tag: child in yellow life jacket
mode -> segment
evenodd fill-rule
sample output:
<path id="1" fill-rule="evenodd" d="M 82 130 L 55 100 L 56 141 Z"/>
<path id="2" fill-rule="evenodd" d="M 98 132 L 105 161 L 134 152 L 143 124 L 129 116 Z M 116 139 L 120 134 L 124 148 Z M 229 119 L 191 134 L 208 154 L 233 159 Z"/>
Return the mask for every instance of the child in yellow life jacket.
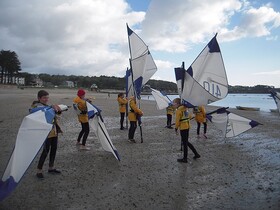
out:
<path id="1" fill-rule="evenodd" d="M 196 159 L 201 157 L 200 156 L 192 144 L 188 141 L 189 135 L 190 123 L 191 115 L 188 111 L 188 108 L 184 106 L 181 103 L 181 99 L 179 98 L 177 98 L 173 100 L 173 104 L 176 109 L 177 107 L 176 113 L 176 117 L 175 130 L 176 134 L 178 133 L 178 129 L 180 130 L 181 140 L 183 143 L 184 153 L 184 157 L 176 160 L 179 162 L 187 163 L 188 150 L 188 146 L 191 149 L 195 156 L 192 158 Z"/>
<path id="2" fill-rule="evenodd" d="M 130 122 L 130 124 L 128 136 L 129 142 L 136 143 L 136 141 L 134 140 L 134 136 L 137 126 L 137 121 L 139 116 L 140 118 L 143 114 L 143 112 L 138 108 L 136 104 L 136 100 L 134 96 L 131 96 L 129 102 L 129 109 L 128 118 Z"/>
<path id="3" fill-rule="evenodd" d="M 201 123 L 203 123 L 204 127 L 204 131 L 203 135 L 206 139 L 207 138 L 206 134 L 207 128 L 207 124 L 206 111 L 204 106 L 199 106 L 194 108 L 195 119 L 197 123 L 197 135 L 199 138 L 200 130 Z"/>
<path id="4" fill-rule="evenodd" d="M 175 109 L 173 105 L 172 104 L 170 105 L 166 108 L 167 118 L 167 126 L 165 127 L 172 129 L 171 122 L 172 124 L 172 116 L 174 113 Z"/>
<path id="5" fill-rule="evenodd" d="M 85 95 L 85 91 L 83 89 L 79 89 L 77 93 L 77 97 L 75 97 L 73 101 L 74 105 L 77 110 L 78 119 L 81 124 L 82 128 L 82 129 L 79 134 L 77 140 L 77 145 L 80 145 L 80 149 L 87 150 L 89 150 L 90 149 L 85 146 L 87 138 L 89 134 L 89 124 L 87 110 Z M 82 143 L 80 143 L 80 142 L 82 138 Z"/>
<path id="6" fill-rule="evenodd" d="M 53 123 L 53 127 L 44 143 L 43 148 L 37 167 L 37 172 L 36 176 L 40 179 L 44 179 L 44 177 L 42 171 L 43 166 L 46 159 L 50 150 L 49 161 L 49 167 L 48 172 L 52 174 L 58 174 L 62 173 L 58 170 L 54 168 L 54 164 L 56 155 L 58 140 L 58 133 L 62 133 L 57 121 L 57 119 L 55 116 Z M 49 98 L 49 94 L 48 92 L 44 90 L 40 90 L 37 94 L 38 101 L 34 101 L 31 106 L 31 109 L 35 108 L 49 106 L 47 105 Z M 52 107 L 55 111 L 57 114 L 61 113 L 61 109 L 56 105 L 52 105 Z"/>
<path id="7" fill-rule="evenodd" d="M 117 100 L 119 104 L 120 120 L 120 130 L 123 130 L 124 129 L 123 125 L 126 109 L 126 105 L 128 102 L 128 101 L 125 97 L 124 99 L 124 95 L 123 93 L 119 93 L 118 96 Z"/>

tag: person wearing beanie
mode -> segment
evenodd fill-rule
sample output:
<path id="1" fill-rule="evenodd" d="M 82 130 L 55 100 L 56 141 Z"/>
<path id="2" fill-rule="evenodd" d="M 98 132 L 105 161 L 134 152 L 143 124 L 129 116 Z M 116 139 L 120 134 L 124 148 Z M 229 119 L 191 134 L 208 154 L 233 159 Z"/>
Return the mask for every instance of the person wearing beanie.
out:
<path id="1" fill-rule="evenodd" d="M 89 134 L 89 125 L 87 109 L 85 95 L 86 94 L 84 90 L 83 89 L 79 89 L 77 92 L 77 97 L 74 98 L 73 103 L 74 108 L 77 112 L 79 122 L 81 123 L 82 129 L 79 134 L 77 140 L 76 145 L 80 146 L 80 149 L 85 150 L 89 150 L 89 149 L 86 145 L 87 138 Z M 82 138 L 82 142 L 81 144 L 81 140 Z"/>
<path id="2" fill-rule="evenodd" d="M 49 153 L 49 166 L 48 173 L 53 174 L 59 174 L 62 172 L 54 168 L 54 164 L 57 150 L 58 138 L 58 133 L 62 133 L 62 131 L 58 123 L 57 117 L 55 117 L 53 121 L 53 125 L 52 129 L 48 135 L 47 139 L 46 139 L 42 148 L 43 148 L 37 167 L 37 173 L 36 175 L 38 179 L 44 179 L 44 174 L 43 176 L 42 170 L 44 163 Z M 50 105 L 47 105 L 49 98 L 49 94 L 48 92 L 44 90 L 40 90 L 37 94 L 37 100 L 32 103 L 30 111 L 35 108 L 42 107 L 46 107 Z M 58 105 L 52 105 L 52 107 L 55 111 L 56 114 L 60 114 L 61 110 Z"/>

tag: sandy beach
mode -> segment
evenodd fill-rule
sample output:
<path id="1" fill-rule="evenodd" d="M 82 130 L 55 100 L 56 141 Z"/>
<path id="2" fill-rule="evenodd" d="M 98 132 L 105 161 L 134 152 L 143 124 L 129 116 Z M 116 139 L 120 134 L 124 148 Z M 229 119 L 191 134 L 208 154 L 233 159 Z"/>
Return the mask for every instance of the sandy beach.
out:
<path id="1" fill-rule="evenodd" d="M 180 150 L 180 136 L 176 136 L 174 130 L 165 128 L 166 122 L 165 110 L 157 110 L 155 101 L 141 101 L 141 108 L 144 113 L 142 126 L 144 143 L 140 144 L 140 133 L 138 128 L 135 135 L 136 145 L 127 141 L 128 130 L 119 130 L 119 114 L 116 94 L 96 93 L 88 92 L 87 97 L 95 98 L 92 102 L 101 109 L 104 120 L 110 136 L 121 157 L 120 163 L 111 153 L 103 151 L 94 133 L 91 131 L 87 141 L 90 151 L 83 151 L 78 149 L 75 144 L 80 128 L 75 112 L 71 109 L 63 113 L 59 120 L 64 134 L 59 136 L 59 144 L 55 163 L 56 167 L 62 171 L 61 175 L 47 174 L 48 158 L 43 168 L 45 180 L 38 180 L 35 175 L 39 156 L 38 154 L 13 193 L 0 203 L 0 209 L 7 210 L 26 209 L 30 210 L 41 209 L 110 209 L 114 210 L 139 209 L 261 209 L 280 209 L 280 120 L 279 113 L 260 112 L 229 109 L 233 112 L 257 121 L 263 124 L 234 138 L 223 139 L 220 132 L 209 121 L 208 126 L 208 139 L 197 138 L 195 121 L 192 121 L 192 127 L 190 131 L 190 141 L 196 148 L 202 157 L 197 160 L 192 160 L 193 154 L 189 149 L 189 163 L 178 163 L 176 159 L 183 156 Z M 38 89 L 26 88 L 22 90 L 14 88 L 0 88 L 0 172 L 2 176 L 14 145 L 19 127 L 24 117 L 28 114 L 28 110 L 32 101 L 36 99 Z M 50 104 L 61 104 L 72 105 L 72 101 L 76 94 L 76 90 L 50 89 Z M 207 107 L 207 111 L 214 110 L 214 107 Z"/>

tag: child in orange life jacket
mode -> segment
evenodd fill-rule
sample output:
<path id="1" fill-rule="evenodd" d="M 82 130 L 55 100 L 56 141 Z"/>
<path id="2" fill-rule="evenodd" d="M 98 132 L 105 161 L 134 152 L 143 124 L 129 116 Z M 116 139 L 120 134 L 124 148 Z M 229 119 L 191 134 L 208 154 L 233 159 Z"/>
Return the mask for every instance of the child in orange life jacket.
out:
<path id="1" fill-rule="evenodd" d="M 188 146 L 191 149 L 195 156 L 192 158 L 196 159 L 201 157 L 200 156 L 192 144 L 188 141 L 190 124 L 191 115 L 188 111 L 188 108 L 184 106 L 181 103 L 181 99 L 179 98 L 177 98 L 173 100 L 173 104 L 175 108 L 177 108 L 176 112 L 176 116 L 175 131 L 177 135 L 178 133 L 178 129 L 180 129 L 181 140 L 183 143 L 184 153 L 184 157 L 176 160 L 179 162 L 187 163 L 188 150 Z"/>
<path id="2" fill-rule="evenodd" d="M 84 150 L 88 150 L 90 149 L 85 146 L 86 145 L 86 141 L 89 134 L 89 123 L 88 118 L 86 101 L 85 96 L 85 92 L 83 89 L 79 89 L 77 93 L 77 97 L 75 97 L 73 101 L 74 105 L 77 109 L 78 119 L 81 124 L 82 128 L 82 129 L 79 134 L 77 140 L 77 145 L 80 145 L 80 149 Z M 80 143 L 80 142 L 82 138 L 82 143 Z"/>
<path id="3" fill-rule="evenodd" d="M 136 104 L 136 100 L 134 96 L 131 96 L 129 102 L 129 109 L 128 118 L 130 122 L 130 124 L 128 136 L 129 142 L 136 143 L 135 139 L 134 141 L 134 136 L 137 126 L 137 119 L 143 115 L 143 112 L 138 108 Z"/>
<path id="4" fill-rule="evenodd" d="M 204 127 L 204 131 L 203 135 L 206 139 L 207 138 L 206 134 L 207 128 L 207 124 L 206 111 L 204 106 L 199 106 L 194 108 L 195 119 L 197 123 L 197 135 L 199 138 L 200 130 L 201 123 L 203 123 Z"/>
<path id="5" fill-rule="evenodd" d="M 124 98 L 124 94 L 123 93 L 119 93 L 118 96 L 117 100 L 119 104 L 120 120 L 120 130 L 123 130 L 124 129 L 123 125 L 126 109 L 126 105 L 128 102 L 127 98 Z"/>
<path id="6" fill-rule="evenodd" d="M 56 155 L 58 140 L 58 133 L 62 133 L 57 121 L 57 119 L 55 116 L 53 123 L 53 127 L 44 143 L 43 148 L 37 167 L 37 172 L 36 176 L 40 179 L 44 179 L 44 177 L 42 171 L 43 166 L 50 150 L 49 161 L 49 166 L 48 173 L 54 174 L 58 174 L 62 173 L 58 170 L 54 168 L 54 164 Z M 38 101 L 34 101 L 31 106 L 31 109 L 39 107 L 44 107 L 49 105 L 47 105 L 49 98 L 49 94 L 48 92 L 44 90 L 40 90 L 37 94 Z M 52 107 L 55 111 L 57 114 L 61 113 L 61 109 L 56 105 L 52 105 Z"/>

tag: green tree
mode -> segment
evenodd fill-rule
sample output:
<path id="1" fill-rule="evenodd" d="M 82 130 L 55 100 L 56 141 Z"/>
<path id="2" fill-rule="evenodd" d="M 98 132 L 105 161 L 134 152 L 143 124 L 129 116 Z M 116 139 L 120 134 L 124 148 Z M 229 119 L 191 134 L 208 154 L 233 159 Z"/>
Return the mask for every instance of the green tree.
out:
<path id="1" fill-rule="evenodd" d="M 0 53 L 0 58 L 1 76 L 1 82 L 2 84 L 8 82 L 6 83 L 11 83 L 12 81 L 12 77 L 20 71 L 21 71 L 21 64 L 16 53 L 13 50 L 12 52 L 10 51 L 1 50 Z"/>

